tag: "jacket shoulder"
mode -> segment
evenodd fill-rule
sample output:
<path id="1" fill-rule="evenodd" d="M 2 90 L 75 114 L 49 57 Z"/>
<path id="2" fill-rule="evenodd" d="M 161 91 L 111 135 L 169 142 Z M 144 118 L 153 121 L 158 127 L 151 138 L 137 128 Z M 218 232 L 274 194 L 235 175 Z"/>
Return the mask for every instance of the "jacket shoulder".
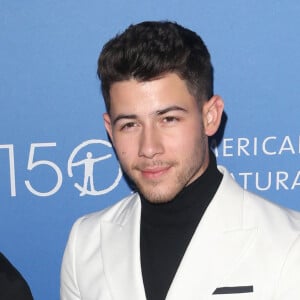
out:
<path id="1" fill-rule="evenodd" d="M 281 206 L 264 198 L 252 193 L 248 191 L 244 191 L 245 213 L 246 215 L 250 215 L 253 221 L 255 221 L 262 225 L 266 226 L 267 225 L 275 231 L 276 229 L 280 231 L 286 231 L 288 230 L 300 234 L 300 212 L 289 209 Z"/>
<path id="2" fill-rule="evenodd" d="M 32 295 L 29 286 L 26 281 L 21 274 L 4 255 L 0 252 L 0 299 L 20 299 L 33 300 Z"/>
<path id="3" fill-rule="evenodd" d="M 85 215 L 81 217 L 74 223 L 73 227 L 79 227 L 82 229 L 86 228 L 86 230 L 90 230 L 92 228 L 96 228 L 102 222 L 110 222 L 115 223 L 121 225 L 126 222 L 130 215 L 133 211 L 139 204 L 139 198 L 138 194 L 133 194 L 121 200 L 113 205 L 102 210 Z"/>
<path id="4" fill-rule="evenodd" d="M 235 181 L 226 168 L 219 166 L 219 170 L 223 173 L 222 188 L 222 192 L 225 196 L 227 203 L 230 203 L 230 207 L 238 207 L 242 211 L 243 227 L 258 227 L 262 229 L 264 228 L 274 234 L 282 232 L 292 232 L 300 235 L 300 212 L 286 208 L 268 200 L 243 188 Z"/>

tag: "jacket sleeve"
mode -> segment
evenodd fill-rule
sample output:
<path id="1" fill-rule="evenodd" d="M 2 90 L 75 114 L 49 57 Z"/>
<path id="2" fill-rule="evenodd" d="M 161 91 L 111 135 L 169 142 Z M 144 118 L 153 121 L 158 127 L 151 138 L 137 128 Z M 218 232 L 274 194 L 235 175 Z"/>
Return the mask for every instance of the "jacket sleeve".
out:
<path id="1" fill-rule="evenodd" d="M 61 300 L 81 300 L 80 291 L 77 281 L 76 262 L 76 241 L 79 227 L 81 222 L 81 218 L 74 223 L 71 231 L 63 257 L 61 271 L 61 275 L 60 296 Z"/>
<path id="2" fill-rule="evenodd" d="M 283 264 L 281 273 L 278 280 L 277 288 L 274 299 L 279 300 L 285 300 L 289 299 L 293 300 L 300 299 L 300 233 L 297 237 L 293 242 L 287 254 L 284 264 Z"/>

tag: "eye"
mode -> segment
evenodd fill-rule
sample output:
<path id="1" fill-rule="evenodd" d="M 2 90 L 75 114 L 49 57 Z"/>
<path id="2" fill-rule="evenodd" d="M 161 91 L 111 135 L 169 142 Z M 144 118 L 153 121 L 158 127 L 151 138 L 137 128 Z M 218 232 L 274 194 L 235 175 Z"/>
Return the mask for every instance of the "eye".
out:
<path id="1" fill-rule="evenodd" d="M 174 116 L 167 116 L 163 118 L 163 122 L 166 123 L 174 123 L 179 121 L 179 118 Z"/>
<path id="2" fill-rule="evenodd" d="M 137 123 L 135 122 L 128 122 L 120 125 L 120 129 L 121 131 L 125 131 L 130 130 L 136 127 L 137 127 Z"/>

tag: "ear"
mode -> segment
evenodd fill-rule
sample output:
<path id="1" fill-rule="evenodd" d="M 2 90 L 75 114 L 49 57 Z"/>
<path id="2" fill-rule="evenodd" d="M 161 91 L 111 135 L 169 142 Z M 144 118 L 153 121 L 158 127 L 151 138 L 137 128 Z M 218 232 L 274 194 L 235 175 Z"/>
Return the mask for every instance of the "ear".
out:
<path id="1" fill-rule="evenodd" d="M 112 142 L 113 142 L 112 128 L 111 119 L 108 113 L 104 113 L 103 115 L 104 125 L 109 136 Z"/>
<path id="2" fill-rule="evenodd" d="M 211 136 L 215 134 L 217 131 L 220 125 L 223 111 L 224 107 L 224 103 L 221 97 L 217 95 L 215 95 L 209 100 L 203 104 L 202 113 L 203 120 L 205 133 L 207 136 Z"/>

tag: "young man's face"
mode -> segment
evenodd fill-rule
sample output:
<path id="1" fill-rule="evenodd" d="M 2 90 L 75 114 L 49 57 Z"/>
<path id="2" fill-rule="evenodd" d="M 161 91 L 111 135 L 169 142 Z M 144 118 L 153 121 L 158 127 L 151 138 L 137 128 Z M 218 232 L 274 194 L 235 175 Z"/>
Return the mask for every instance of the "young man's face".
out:
<path id="1" fill-rule="evenodd" d="M 206 130 L 207 109 L 200 110 L 194 98 L 189 92 L 184 81 L 175 74 L 171 73 L 157 79 L 144 82 L 139 82 L 135 80 L 122 81 L 113 84 L 110 91 L 111 103 L 110 115 L 104 114 L 105 126 L 110 136 L 123 169 L 136 185 L 139 191 L 151 202 L 167 202 L 173 199 L 184 187 L 188 185 L 201 175 L 207 167 L 209 160 L 207 134 Z M 208 106 L 208 102 L 203 105 Z M 209 135 L 212 133 L 208 129 Z"/>

